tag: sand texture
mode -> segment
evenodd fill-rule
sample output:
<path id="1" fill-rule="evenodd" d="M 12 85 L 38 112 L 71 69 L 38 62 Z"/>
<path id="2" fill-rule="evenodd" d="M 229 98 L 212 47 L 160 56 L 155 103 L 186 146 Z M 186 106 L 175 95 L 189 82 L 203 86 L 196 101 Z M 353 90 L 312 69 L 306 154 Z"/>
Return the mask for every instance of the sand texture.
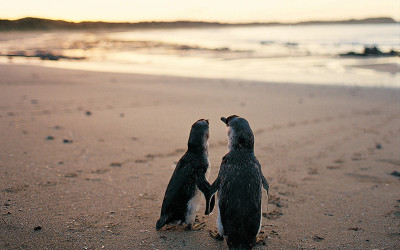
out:
<path id="1" fill-rule="evenodd" d="M 226 126 L 219 120 L 221 116 L 236 114 L 248 119 L 255 135 L 255 153 L 271 186 L 268 212 L 263 218 L 261 235 L 264 239 L 255 249 L 313 249 L 400 249 L 400 178 L 394 175 L 400 171 L 400 89 L 391 89 L 297 85 L 139 75 L 66 70 L 34 66 L 0 65 L 0 249 L 227 249 L 227 244 L 210 237 L 209 231 L 216 229 L 216 210 L 208 217 L 203 215 L 205 206 L 202 201 L 197 220 L 205 226 L 199 231 L 185 231 L 183 227 L 155 230 L 165 190 L 176 163 L 185 151 L 191 124 L 201 117 L 210 119 L 209 155 L 212 169 L 210 176 L 211 183 L 217 176 L 220 162 L 227 149 Z"/>

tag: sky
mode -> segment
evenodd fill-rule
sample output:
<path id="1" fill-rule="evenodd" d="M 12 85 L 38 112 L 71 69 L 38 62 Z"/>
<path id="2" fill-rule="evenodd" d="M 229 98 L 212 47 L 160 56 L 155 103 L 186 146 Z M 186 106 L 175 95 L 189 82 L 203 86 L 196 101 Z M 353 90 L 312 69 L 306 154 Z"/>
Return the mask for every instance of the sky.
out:
<path id="1" fill-rule="evenodd" d="M 130 22 L 147 21 L 173 21 L 180 20 L 203 21 L 236 22 L 267 22 L 271 21 L 290 22 L 316 20 L 330 20 L 359 19 L 371 17 L 391 17 L 400 22 L 400 0 L 0 0 L 0 19 L 17 19 L 25 17 L 35 17 L 73 21 L 102 21 L 117 22 L 126 21 Z"/>

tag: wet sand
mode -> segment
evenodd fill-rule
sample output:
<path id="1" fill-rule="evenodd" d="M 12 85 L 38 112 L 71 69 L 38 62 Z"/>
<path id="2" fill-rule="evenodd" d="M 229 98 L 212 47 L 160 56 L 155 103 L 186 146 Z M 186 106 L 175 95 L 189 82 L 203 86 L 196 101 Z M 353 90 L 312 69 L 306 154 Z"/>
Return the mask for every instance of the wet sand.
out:
<path id="1" fill-rule="evenodd" d="M 186 231 L 181 227 L 156 232 L 155 224 L 158 219 L 165 190 L 176 163 L 185 151 L 191 124 L 199 118 L 210 118 L 209 150 L 211 166 L 210 182 L 216 179 L 222 156 L 227 152 L 226 127 L 218 118 L 236 113 L 248 120 L 255 134 L 255 152 L 271 187 L 268 211 L 263 218 L 261 235 L 264 239 L 256 248 L 280 249 L 311 248 L 391 249 L 400 248 L 400 186 L 399 177 L 391 174 L 400 171 L 400 89 L 319 86 L 264 83 L 245 81 L 200 79 L 56 69 L 34 66 L 0 65 L 0 248 L 59 249 L 227 249 L 226 243 L 210 238 L 209 231 L 216 229 L 216 211 L 209 217 L 203 216 L 205 206 L 202 200 L 197 220 L 205 225 L 200 231 Z"/>

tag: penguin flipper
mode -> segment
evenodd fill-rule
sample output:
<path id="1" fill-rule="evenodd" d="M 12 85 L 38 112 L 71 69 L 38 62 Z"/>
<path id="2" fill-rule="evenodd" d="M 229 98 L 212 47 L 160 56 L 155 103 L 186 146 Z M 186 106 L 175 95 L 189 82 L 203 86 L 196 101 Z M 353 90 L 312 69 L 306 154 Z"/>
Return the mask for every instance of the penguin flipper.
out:
<path id="1" fill-rule="evenodd" d="M 215 205 L 215 195 L 212 195 L 210 203 L 210 209 L 209 213 L 211 213 L 212 212 Z"/>
<path id="2" fill-rule="evenodd" d="M 269 184 L 265 177 L 264 177 L 262 173 L 261 172 L 262 182 L 263 187 L 267 192 L 268 195 L 269 193 Z"/>
<path id="3" fill-rule="evenodd" d="M 258 167 L 260 172 L 262 184 L 263 187 L 266 191 L 266 211 L 268 211 L 268 207 L 269 191 L 269 184 L 265 177 L 264 176 L 261 169 L 261 166 L 258 160 L 256 158 L 256 164 Z"/>
<path id="4" fill-rule="evenodd" d="M 202 174 L 197 180 L 196 184 L 200 191 L 204 194 L 206 201 L 206 208 L 205 215 L 208 215 L 210 212 L 210 187 L 211 187 L 209 183 L 206 179 L 204 174 Z"/>
<path id="5" fill-rule="evenodd" d="M 212 212 L 215 205 L 215 194 L 219 188 L 220 184 L 220 176 L 217 177 L 217 178 L 211 186 L 210 189 L 210 194 L 211 200 L 210 205 L 210 209 L 209 213 L 211 213 Z"/>
<path id="6" fill-rule="evenodd" d="M 259 162 L 257 158 L 256 160 L 256 164 L 259 169 L 262 180 L 262 184 L 263 188 L 267 191 L 267 196 L 269 193 L 269 184 L 265 177 L 264 176 L 262 172 L 260 163 Z"/>
<path id="7" fill-rule="evenodd" d="M 163 227 L 164 227 L 167 221 L 168 217 L 168 215 L 162 215 L 159 219 L 156 224 L 156 229 L 159 230 Z"/>

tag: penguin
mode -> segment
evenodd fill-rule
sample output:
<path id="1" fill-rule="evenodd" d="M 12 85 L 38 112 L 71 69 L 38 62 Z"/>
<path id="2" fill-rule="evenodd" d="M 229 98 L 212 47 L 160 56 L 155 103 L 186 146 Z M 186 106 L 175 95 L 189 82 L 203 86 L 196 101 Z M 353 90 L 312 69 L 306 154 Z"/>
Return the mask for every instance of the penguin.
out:
<path id="1" fill-rule="evenodd" d="M 262 188 L 265 188 L 268 198 L 269 185 L 261 170 L 261 166 L 254 153 L 254 135 L 247 120 L 236 115 L 232 115 L 227 118 L 223 117 L 221 119 L 228 127 L 228 153 L 223 157 L 218 176 L 210 188 L 209 194 L 212 198 L 218 190 L 217 206 L 218 210 L 217 223 L 217 227 L 220 239 L 225 238 L 230 249 L 250 249 L 256 244 L 257 236 L 260 232 L 262 216 Z M 214 204 L 211 204 L 210 211 L 212 211 Z"/>
<path id="2" fill-rule="evenodd" d="M 214 207 L 215 199 L 213 196 L 211 203 L 209 199 L 210 185 L 207 180 L 209 173 L 210 167 L 208 155 L 209 121 L 205 119 L 200 119 L 192 125 L 188 141 L 188 149 L 178 162 L 165 192 L 161 210 L 161 214 L 156 224 L 157 231 L 167 224 L 183 224 L 187 225 L 187 229 L 191 230 L 196 216 L 202 191 L 206 199 L 206 214 L 208 214 L 210 203 Z"/>

